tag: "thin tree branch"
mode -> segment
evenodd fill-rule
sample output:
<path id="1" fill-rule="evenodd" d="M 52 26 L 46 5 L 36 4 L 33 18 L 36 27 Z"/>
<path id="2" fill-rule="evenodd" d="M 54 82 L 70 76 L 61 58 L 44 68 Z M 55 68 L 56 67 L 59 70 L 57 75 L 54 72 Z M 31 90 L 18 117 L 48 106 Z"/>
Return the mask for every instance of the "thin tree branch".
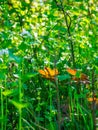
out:
<path id="1" fill-rule="evenodd" d="M 73 41 L 72 41 L 70 29 L 72 21 L 70 15 L 69 16 L 68 12 L 65 12 L 62 1 L 60 0 L 60 4 L 58 4 L 57 0 L 54 0 L 54 1 L 59 9 L 63 12 L 64 17 L 66 24 L 67 28 L 68 36 L 70 39 L 69 38 L 70 42 L 71 54 L 73 66 L 75 69 L 75 59 L 74 50 Z"/>

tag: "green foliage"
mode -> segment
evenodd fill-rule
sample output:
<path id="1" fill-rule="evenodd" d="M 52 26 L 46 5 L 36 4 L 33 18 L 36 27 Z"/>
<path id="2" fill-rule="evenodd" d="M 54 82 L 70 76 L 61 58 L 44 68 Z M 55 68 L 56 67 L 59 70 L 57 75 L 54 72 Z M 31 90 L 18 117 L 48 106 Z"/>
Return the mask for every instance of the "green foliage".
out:
<path id="1" fill-rule="evenodd" d="M 0 130 L 9 130 L 14 129 L 24 130 L 28 129 L 37 130 L 59 130 L 63 129 L 70 130 L 91 130 L 96 128 L 95 120 L 97 119 L 98 115 L 97 109 L 98 105 L 98 99 L 94 102 L 94 96 L 98 97 L 98 30 L 98 4 L 97 0 L 84 1 L 80 0 L 14 0 L 1 0 L 0 3 Z M 44 67 L 57 68 L 59 73 L 54 79 L 42 77 L 38 72 L 40 69 L 44 70 Z M 86 74 L 89 81 L 88 84 L 81 82 L 80 77 L 81 73 Z M 71 75 L 66 72 L 66 68 L 70 68 L 78 70 L 75 76 Z M 93 102 L 89 102 L 87 98 L 93 98 Z M 74 78 L 78 79 L 76 82 Z"/>

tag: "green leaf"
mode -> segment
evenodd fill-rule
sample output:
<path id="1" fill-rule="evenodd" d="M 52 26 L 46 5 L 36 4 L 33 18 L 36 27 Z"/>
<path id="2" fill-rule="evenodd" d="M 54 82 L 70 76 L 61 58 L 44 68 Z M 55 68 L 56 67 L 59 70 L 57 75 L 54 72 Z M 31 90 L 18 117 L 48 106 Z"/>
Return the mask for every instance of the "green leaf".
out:
<path id="1" fill-rule="evenodd" d="M 28 73 L 22 76 L 22 79 L 24 82 L 32 78 L 32 77 L 36 77 L 35 76 L 39 74 L 35 72 L 34 72 L 30 73 Z"/>
<path id="2" fill-rule="evenodd" d="M 6 90 L 1 93 L 5 96 L 8 96 L 14 94 L 18 94 L 18 89 L 12 89 L 10 90 Z"/>
<path id="3" fill-rule="evenodd" d="M 66 80 L 71 78 L 70 75 L 66 74 L 67 75 L 58 75 L 58 79 L 61 81 Z"/>
<path id="4" fill-rule="evenodd" d="M 28 104 L 26 103 L 21 103 L 17 101 L 11 100 L 8 101 L 12 104 L 18 109 L 26 108 Z"/>
<path id="5" fill-rule="evenodd" d="M 0 80 L 4 80 L 5 78 L 5 74 L 2 72 L 0 72 Z"/>
<path id="6" fill-rule="evenodd" d="M 9 54 L 9 61 L 14 61 L 18 63 L 21 63 L 22 62 L 22 58 L 18 56 L 15 56 L 13 53 L 13 51 L 12 53 L 10 49 Z"/>

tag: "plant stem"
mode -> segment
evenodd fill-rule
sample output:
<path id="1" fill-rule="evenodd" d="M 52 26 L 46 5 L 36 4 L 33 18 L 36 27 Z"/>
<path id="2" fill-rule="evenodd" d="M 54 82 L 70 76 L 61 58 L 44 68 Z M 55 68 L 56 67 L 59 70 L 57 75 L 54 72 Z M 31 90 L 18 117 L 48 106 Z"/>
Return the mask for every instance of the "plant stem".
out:
<path id="1" fill-rule="evenodd" d="M 5 117 L 6 119 L 4 123 L 4 130 L 6 130 L 7 120 L 7 96 L 5 99 Z"/>
<path id="2" fill-rule="evenodd" d="M 21 90 L 22 85 L 21 80 L 21 76 L 20 74 L 19 83 L 19 100 L 20 104 L 22 99 L 21 98 L 22 93 Z M 22 120 L 21 122 L 22 118 L 22 111 L 20 107 L 19 110 L 19 130 L 21 130 L 22 124 Z"/>
<path id="3" fill-rule="evenodd" d="M 2 91 L 3 93 L 2 86 L 0 83 L 1 90 L 0 88 L 1 92 L 0 91 L 1 99 L 1 120 L 2 118 L 1 125 L 1 130 L 3 130 L 4 126 L 3 128 L 4 123 L 3 125 L 4 113 L 4 107 L 3 100 L 3 96 Z"/>
<path id="4" fill-rule="evenodd" d="M 7 97 L 5 97 L 5 118 L 6 120 L 4 122 L 4 130 L 6 130 L 7 120 Z M 5 83 L 4 87 L 5 86 L 6 89 L 6 84 L 7 80 L 6 82 L 6 77 L 5 75 L 4 85 Z"/>
<path id="5" fill-rule="evenodd" d="M 55 78 L 55 84 L 57 95 L 57 112 L 58 124 L 58 130 L 61 130 L 61 118 L 60 105 L 60 97 L 59 93 L 58 80 L 59 79 Z"/>
<path id="6" fill-rule="evenodd" d="M 92 106 L 92 111 L 93 123 L 93 130 L 96 130 L 96 120 L 95 117 L 96 119 L 95 112 L 95 103 L 94 99 L 95 95 L 95 89 L 94 85 L 95 81 L 94 69 L 93 67 L 92 74 L 92 90 L 93 96 L 92 94 L 93 99 Z"/>
<path id="7" fill-rule="evenodd" d="M 19 110 L 19 130 L 21 130 L 22 125 L 21 118 L 22 120 L 21 111 L 21 107 Z"/>
<path id="8" fill-rule="evenodd" d="M 52 90 L 51 85 L 49 80 L 49 105 L 50 109 L 49 107 L 50 111 L 50 121 L 49 119 L 50 123 L 50 128 L 53 130 L 54 130 L 54 127 L 52 123 L 52 119 L 51 115 L 52 107 L 53 103 L 52 105 L 52 92 L 51 88 Z"/>

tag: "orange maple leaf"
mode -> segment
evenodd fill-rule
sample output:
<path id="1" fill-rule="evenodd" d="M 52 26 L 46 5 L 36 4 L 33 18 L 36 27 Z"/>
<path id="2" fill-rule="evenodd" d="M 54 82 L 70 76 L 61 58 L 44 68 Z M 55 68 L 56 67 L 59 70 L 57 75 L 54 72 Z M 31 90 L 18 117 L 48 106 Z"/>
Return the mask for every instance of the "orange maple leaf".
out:
<path id="1" fill-rule="evenodd" d="M 82 73 L 78 76 L 80 77 L 76 77 L 77 70 L 76 69 L 72 69 L 68 68 L 67 69 L 66 68 L 67 72 L 73 76 L 72 79 L 73 80 L 77 82 L 89 83 L 88 76 L 86 74 Z"/>
<path id="2" fill-rule="evenodd" d="M 39 73 L 45 78 L 50 79 L 54 79 L 57 74 L 58 76 L 58 72 L 59 73 L 57 69 L 52 69 L 48 67 L 45 67 L 44 70 L 39 70 Z"/>
<path id="3" fill-rule="evenodd" d="M 67 68 L 66 70 L 69 74 L 73 75 L 77 75 L 76 74 L 77 71 L 74 69 Z"/>
<path id="4" fill-rule="evenodd" d="M 91 98 L 87 98 L 87 99 L 89 102 L 98 101 L 98 98 L 94 97 L 94 98 L 89 97 Z"/>

